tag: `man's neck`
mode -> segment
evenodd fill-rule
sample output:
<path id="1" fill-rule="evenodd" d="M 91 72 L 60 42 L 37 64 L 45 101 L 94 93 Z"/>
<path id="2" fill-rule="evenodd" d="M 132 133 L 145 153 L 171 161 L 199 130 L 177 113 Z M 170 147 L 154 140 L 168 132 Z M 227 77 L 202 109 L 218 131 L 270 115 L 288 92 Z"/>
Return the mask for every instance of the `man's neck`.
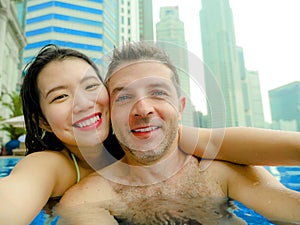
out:
<path id="1" fill-rule="evenodd" d="M 185 154 L 177 148 L 171 152 L 168 156 L 150 165 L 140 165 L 131 167 L 130 172 L 131 177 L 135 180 L 142 183 L 145 183 L 145 185 L 156 183 L 158 183 L 167 179 L 171 177 L 177 173 L 184 165 L 186 161 L 187 157 L 187 155 Z"/>
<path id="2" fill-rule="evenodd" d="M 177 146 L 172 152 L 158 161 L 154 163 L 143 165 L 137 163 L 133 163 L 127 155 L 123 159 L 100 172 L 104 177 L 114 182 L 126 185 L 141 186 L 149 185 L 161 182 L 171 177 L 177 173 L 185 164 L 190 156 L 180 151 Z"/>

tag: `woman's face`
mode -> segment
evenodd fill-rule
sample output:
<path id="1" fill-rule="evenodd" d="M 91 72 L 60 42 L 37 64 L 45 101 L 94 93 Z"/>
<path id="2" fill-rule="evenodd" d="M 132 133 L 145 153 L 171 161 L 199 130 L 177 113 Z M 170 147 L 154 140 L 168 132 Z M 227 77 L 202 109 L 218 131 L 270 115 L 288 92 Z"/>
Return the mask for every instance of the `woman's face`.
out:
<path id="1" fill-rule="evenodd" d="M 85 61 L 81 59 L 73 57 L 58 61 L 51 62 L 44 67 L 38 76 L 38 86 L 40 94 L 40 105 L 47 122 L 40 121 L 41 128 L 54 133 L 70 150 L 75 147 L 88 147 L 97 145 L 105 140 L 109 131 L 109 98 L 107 90 L 92 67 Z"/>

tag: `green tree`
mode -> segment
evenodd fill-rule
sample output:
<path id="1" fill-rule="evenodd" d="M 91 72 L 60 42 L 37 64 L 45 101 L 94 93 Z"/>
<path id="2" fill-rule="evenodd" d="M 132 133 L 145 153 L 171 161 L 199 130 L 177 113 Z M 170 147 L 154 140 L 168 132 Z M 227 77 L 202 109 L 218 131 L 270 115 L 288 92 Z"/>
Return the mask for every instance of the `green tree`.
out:
<path id="1" fill-rule="evenodd" d="M 17 92 L 7 93 L 7 92 L 0 96 L 0 102 L 3 109 L 3 107 L 9 110 L 9 117 L 10 118 L 23 115 L 22 108 L 22 104 L 21 99 L 18 93 Z M 16 139 L 21 135 L 26 133 L 25 129 L 23 128 L 18 128 L 8 124 L 3 124 L 0 126 L 0 130 L 7 132 L 11 140 L 12 139 Z M 0 116 L 0 121 L 2 121 L 8 118 L 4 118 L 3 116 Z M 4 97 L 7 96 L 7 98 Z"/>

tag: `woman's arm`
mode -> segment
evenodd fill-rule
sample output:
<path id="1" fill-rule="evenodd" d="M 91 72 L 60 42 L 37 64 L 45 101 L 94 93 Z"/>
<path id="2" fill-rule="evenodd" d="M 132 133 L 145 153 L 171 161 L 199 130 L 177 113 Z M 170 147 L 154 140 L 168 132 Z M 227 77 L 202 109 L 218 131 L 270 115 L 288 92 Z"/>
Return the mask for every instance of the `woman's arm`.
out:
<path id="1" fill-rule="evenodd" d="M 222 172 L 221 178 L 227 178 L 227 192 L 229 197 L 240 202 L 246 206 L 254 210 L 276 224 L 299 224 L 300 218 L 300 192 L 295 191 L 287 188 L 282 184 L 263 167 L 233 165 L 228 164 L 220 168 Z"/>
<path id="2" fill-rule="evenodd" d="M 48 151 L 50 152 L 39 152 L 31 154 L 22 159 L 15 167 L 9 176 L 0 179 L 0 221 L 4 224 L 15 224 L 13 225 L 29 224 L 41 210 L 51 196 L 58 196 L 63 194 L 65 190 L 76 182 L 76 175 L 74 167 L 62 153 Z"/>
<path id="3" fill-rule="evenodd" d="M 201 157 L 222 160 L 240 164 L 255 165 L 271 165 L 275 166 L 284 165 L 300 165 L 300 132 L 292 132 L 255 128 L 239 127 L 235 127 L 220 129 L 213 129 L 190 127 L 184 126 L 180 128 L 180 145 L 181 149 L 188 153 Z"/>

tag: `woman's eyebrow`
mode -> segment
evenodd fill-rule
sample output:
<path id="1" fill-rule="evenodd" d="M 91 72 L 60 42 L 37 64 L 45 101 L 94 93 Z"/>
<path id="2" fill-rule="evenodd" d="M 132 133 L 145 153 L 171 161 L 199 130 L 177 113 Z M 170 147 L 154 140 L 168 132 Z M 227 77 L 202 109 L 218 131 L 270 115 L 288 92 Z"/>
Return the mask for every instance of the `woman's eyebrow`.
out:
<path id="1" fill-rule="evenodd" d="M 92 75 L 87 75 L 82 78 L 81 81 L 82 82 L 86 81 L 87 80 L 94 79 L 100 81 L 102 83 L 103 83 L 99 77 L 95 74 L 90 74 Z"/>
<path id="2" fill-rule="evenodd" d="M 45 97 L 46 98 L 53 92 L 57 91 L 58 90 L 64 89 L 68 88 L 64 85 L 60 85 L 58 86 L 57 86 L 53 88 L 52 88 L 46 92 Z"/>
<path id="3" fill-rule="evenodd" d="M 45 98 L 47 98 L 47 96 L 53 92 L 58 90 L 67 89 L 67 86 L 65 85 L 61 85 L 54 87 L 47 91 L 45 95 Z M 84 82 L 88 80 L 96 80 L 102 83 L 102 82 L 97 75 L 86 75 L 88 76 L 84 76 L 81 80 L 80 82 Z"/>

